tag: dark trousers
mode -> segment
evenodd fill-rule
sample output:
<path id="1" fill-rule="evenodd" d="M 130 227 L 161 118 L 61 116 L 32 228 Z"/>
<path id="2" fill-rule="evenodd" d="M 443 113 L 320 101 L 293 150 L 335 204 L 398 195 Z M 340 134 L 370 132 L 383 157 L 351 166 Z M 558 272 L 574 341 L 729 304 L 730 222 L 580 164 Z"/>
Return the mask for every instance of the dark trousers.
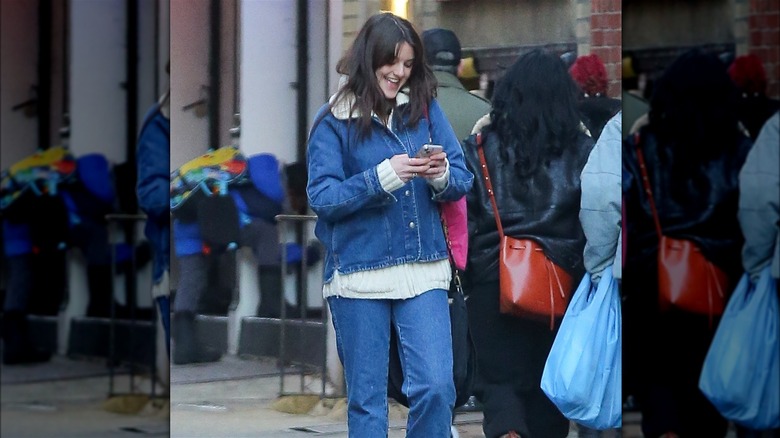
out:
<path id="1" fill-rule="evenodd" d="M 548 321 L 534 321 L 501 314 L 498 305 L 499 285 L 495 282 L 469 285 L 467 305 L 470 329 L 476 346 L 479 381 L 474 395 L 483 403 L 483 430 L 487 438 L 496 438 L 514 429 L 522 438 L 565 438 L 568 434 L 569 422 L 541 390 L 540 385 L 543 368 L 557 330 L 550 330 Z"/>

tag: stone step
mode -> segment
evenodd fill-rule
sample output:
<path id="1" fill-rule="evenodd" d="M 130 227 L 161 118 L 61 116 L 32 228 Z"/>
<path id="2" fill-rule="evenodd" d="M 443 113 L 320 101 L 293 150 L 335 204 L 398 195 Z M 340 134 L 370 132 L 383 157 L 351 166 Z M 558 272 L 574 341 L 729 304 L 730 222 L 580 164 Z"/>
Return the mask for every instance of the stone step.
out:
<path id="1" fill-rule="evenodd" d="M 241 320 L 241 330 L 238 347 L 238 355 L 277 357 L 283 356 L 285 362 L 321 367 L 325 357 L 325 339 L 326 333 L 325 326 L 321 320 L 288 319 L 283 322 L 279 318 L 246 317 Z M 280 341 L 284 330 L 284 349 L 280 352 Z"/>
<path id="2" fill-rule="evenodd" d="M 201 314 L 195 317 L 198 336 L 198 345 L 208 346 L 215 350 L 222 352 L 224 355 L 228 350 L 228 316 L 203 315 Z"/>
<path id="3" fill-rule="evenodd" d="M 30 341 L 32 346 L 52 352 L 56 352 L 58 343 L 58 316 L 32 315 L 28 315 L 28 326 Z"/>
<path id="4" fill-rule="evenodd" d="M 110 318 L 84 317 L 75 317 L 70 322 L 70 326 L 67 355 L 73 357 L 111 358 L 120 363 L 130 363 L 147 366 L 154 367 L 156 353 L 155 332 L 156 327 L 153 321 L 145 320 L 116 320 L 113 325 L 113 330 Z M 114 334 L 113 353 L 111 339 L 112 329 Z"/>

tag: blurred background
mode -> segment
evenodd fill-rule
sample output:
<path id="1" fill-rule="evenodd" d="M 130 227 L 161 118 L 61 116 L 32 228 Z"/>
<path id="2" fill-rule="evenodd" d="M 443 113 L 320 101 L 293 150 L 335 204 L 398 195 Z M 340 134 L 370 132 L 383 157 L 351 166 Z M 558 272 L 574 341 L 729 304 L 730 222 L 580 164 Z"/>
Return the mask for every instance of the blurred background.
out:
<path id="1" fill-rule="evenodd" d="M 169 4 L 154 0 L 3 0 L 0 4 L 0 82 L 0 159 L 2 174 L 0 210 L 3 224 L 3 259 L 0 291 L 3 297 L 2 436 L 96 436 L 102 431 L 136 427 L 167 433 L 167 413 L 163 399 L 168 372 L 164 335 L 152 297 L 152 250 L 143 233 L 145 218 L 140 214 L 136 194 L 136 144 L 145 113 L 168 86 L 167 61 L 169 57 Z M 67 419 L 75 414 L 80 427 L 70 432 Z M 146 414 L 133 419 L 115 412 L 139 412 L 144 409 Z"/>

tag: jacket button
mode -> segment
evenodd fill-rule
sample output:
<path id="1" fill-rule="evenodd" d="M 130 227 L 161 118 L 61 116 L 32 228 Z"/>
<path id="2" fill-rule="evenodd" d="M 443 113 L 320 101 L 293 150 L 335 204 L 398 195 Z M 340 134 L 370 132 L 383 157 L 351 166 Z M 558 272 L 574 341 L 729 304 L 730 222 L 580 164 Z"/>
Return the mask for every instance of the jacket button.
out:
<path id="1" fill-rule="evenodd" d="M 415 224 L 414 222 L 410 222 L 409 225 L 410 228 L 415 228 Z"/>
<path id="2" fill-rule="evenodd" d="M 406 190 L 405 193 L 406 196 L 410 196 L 410 190 Z"/>

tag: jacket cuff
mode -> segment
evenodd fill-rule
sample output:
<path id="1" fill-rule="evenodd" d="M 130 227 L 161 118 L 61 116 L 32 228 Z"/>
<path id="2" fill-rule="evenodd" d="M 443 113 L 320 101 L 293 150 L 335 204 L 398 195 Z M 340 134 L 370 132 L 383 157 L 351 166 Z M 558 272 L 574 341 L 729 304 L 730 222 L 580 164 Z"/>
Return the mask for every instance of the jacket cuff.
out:
<path id="1" fill-rule="evenodd" d="M 391 165 L 389 159 L 384 159 L 377 167 L 377 173 L 380 184 L 386 192 L 390 193 L 402 187 L 404 184 L 402 180 L 398 176 Z"/>
<path id="2" fill-rule="evenodd" d="M 429 184 L 435 192 L 440 192 L 446 189 L 448 185 L 450 172 L 450 165 L 448 159 L 445 158 L 445 162 L 446 166 L 445 171 L 442 176 L 431 180 L 429 180 Z"/>

